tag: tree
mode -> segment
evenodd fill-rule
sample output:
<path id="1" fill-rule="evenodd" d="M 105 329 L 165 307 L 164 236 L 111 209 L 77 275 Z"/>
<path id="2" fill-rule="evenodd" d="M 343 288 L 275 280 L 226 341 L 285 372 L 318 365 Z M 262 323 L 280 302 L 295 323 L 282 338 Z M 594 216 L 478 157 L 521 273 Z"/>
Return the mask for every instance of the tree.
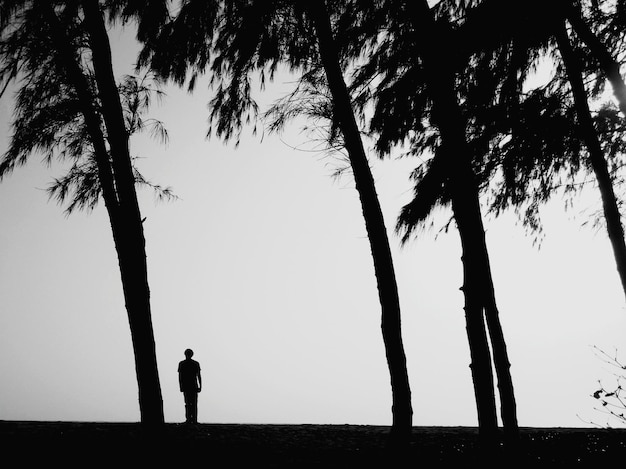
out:
<path id="1" fill-rule="evenodd" d="M 485 326 L 485 315 L 489 324 L 489 314 L 495 312 L 495 301 L 489 289 L 493 290 L 480 208 L 478 186 L 471 165 L 471 154 L 465 138 L 465 125 L 456 96 L 454 68 L 450 67 L 445 58 L 451 56 L 451 50 L 445 48 L 445 33 L 439 31 L 425 1 L 417 5 L 406 2 L 405 7 L 416 34 L 416 46 L 424 63 L 426 86 L 432 101 L 431 121 L 439 130 L 441 137 L 441 155 L 446 159 L 449 173 L 445 183 L 450 194 L 452 208 L 461 239 L 463 249 L 464 281 L 465 308 L 468 337 L 472 359 L 471 367 L 474 381 L 480 432 L 487 441 L 493 440 L 497 425 L 490 354 Z M 508 422 L 516 427 L 512 430 L 517 431 L 517 422 L 513 413 L 514 421 Z"/>
<path id="2" fill-rule="evenodd" d="M 20 80 L 16 103 L 17 117 L 13 124 L 14 132 L 9 147 L 0 164 L 0 177 L 8 174 L 35 152 L 45 151 L 47 159 L 68 158 L 75 161 L 67 177 L 58 180 L 51 192 L 64 201 L 73 190 L 73 201 L 70 207 L 93 207 L 99 196 L 103 199 L 107 210 L 119 263 L 124 296 L 131 332 L 138 386 L 141 423 L 160 424 L 164 421 L 162 400 L 151 317 L 144 234 L 135 186 L 136 180 L 141 178 L 133 167 L 129 149 L 129 130 L 124 124 L 130 113 L 124 111 L 111 64 L 111 52 L 105 25 L 104 13 L 97 0 L 86 0 L 81 2 L 5 1 L 0 3 L 0 29 L 2 36 L 0 51 L 3 63 L 0 73 L 6 91 L 9 81 Z M 135 107 L 137 116 L 141 108 Z"/>
<path id="3" fill-rule="evenodd" d="M 464 73 L 468 79 L 462 91 L 465 113 L 474 120 L 472 140 L 473 166 L 478 169 L 480 179 L 487 189 L 495 168 L 502 167 L 502 191 L 495 196 L 496 210 L 500 210 L 505 199 L 515 205 L 531 202 L 526 215 L 533 229 L 537 227 L 537 203 L 544 201 L 562 186 L 560 179 L 565 172 L 566 190 L 573 190 L 577 185 L 575 178 L 581 168 L 589 167 L 595 176 L 600 190 L 607 228 L 620 275 L 623 280 L 623 256 L 626 252 L 620 213 L 607 158 L 611 154 L 603 155 L 603 147 L 612 153 L 616 147 L 611 142 L 615 134 L 599 134 L 597 127 L 610 128 L 612 124 L 600 121 L 611 117 L 607 111 L 599 113 L 595 123 L 587 100 L 603 89 L 602 81 L 607 77 L 621 106 L 624 87 L 616 60 L 602 41 L 593 33 L 582 18 L 579 2 L 556 2 L 549 5 L 527 2 L 502 3 L 486 0 L 468 12 L 451 37 L 459 39 L 456 68 L 467 67 L 462 61 L 471 56 L 475 65 Z M 522 87 L 534 63 L 540 56 L 553 58 L 563 76 L 557 76 L 546 88 L 534 90 L 523 98 Z M 605 28 L 604 39 L 616 48 L 619 42 L 611 28 Z M 498 127 L 508 129 L 494 138 L 489 132 Z M 570 24 L 574 37 L 570 37 L 566 21 Z M 585 82 L 596 84 L 587 91 Z M 617 10 L 623 9 L 623 4 L 617 1 Z M 590 53 L 585 54 L 583 45 L 587 46 Z M 573 43 L 577 35 L 581 44 Z M 529 18 L 533 27 L 527 27 Z M 473 40 L 470 33 L 477 33 Z"/>
<path id="4" fill-rule="evenodd" d="M 596 178 L 600 192 L 607 231 L 614 255 L 623 290 L 626 296 L 626 244 L 617 201 L 611 178 L 607 171 L 607 156 L 602 154 L 600 138 L 591 120 L 588 100 L 596 97 L 603 90 L 606 79 L 610 83 L 622 113 L 626 110 L 626 85 L 619 71 L 620 67 L 617 57 L 623 54 L 621 35 L 624 25 L 624 5 L 623 1 L 605 0 L 593 3 L 587 8 L 578 0 L 561 0 L 547 4 L 536 0 L 504 3 L 491 0 L 484 0 L 466 17 L 463 25 L 457 29 L 457 38 L 463 46 L 457 57 L 466 57 L 474 51 L 481 50 L 493 53 L 498 51 L 504 67 L 500 72 L 504 74 L 496 82 L 503 85 L 499 90 L 501 110 L 497 114 L 501 123 L 488 125 L 502 128 L 503 123 L 509 126 L 511 137 L 519 144 L 522 137 L 530 137 L 515 121 L 520 111 L 521 87 L 538 58 L 547 57 L 564 67 L 567 80 L 556 77 L 548 88 L 562 99 L 568 99 L 567 86 L 571 89 L 576 116 L 574 125 L 582 131 L 580 136 L 572 135 L 568 137 L 573 143 L 566 151 L 574 158 L 570 166 L 562 155 L 554 165 L 555 172 L 541 174 L 539 181 L 542 201 L 546 201 L 560 184 L 551 184 L 559 177 L 558 168 L 571 169 L 570 176 L 579 168 L 577 143 L 582 142 L 587 148 L 589 166 Z M 539 228 L 535 200 L 529 214 L 532 228 Z M 518 198 L 513 204 L 518 205 L 533 197 L 529 192 L 526 196 Z M 498 196 L 496 201 L 498 211 L 503 205 L 504 197 Z M 545 162 L 546 158 L 536 154 L 532 159 Z M 515 158 L 505 158 L 501 162 L 513 162 Z M 495 108 L 489 103 L 483 102 L 479 105 Z M 505 153 L 499 147 L 491 153 Z M 537 114 L 532 118 L 546 121 Z M 503 169 L 511 174 L 516 169 Z M 588 90 L 584 83 L 592 83 Z M 490 164 L 492 170 L 499 164 Z M 564 122 L 559 118 L 556 126 Z M 525 166 L 532 171 L 531 165 Z"/>
<path id="5" fill-rule="evenodd" d="M 323 1 L 308 4 L 307 12 L 312 20 L 317 39 L 319 53 L 325 72 L 332 98 L 334 112 L 343 136 L 360 199 L 373 258 L 378 286 L 380 303 L 383 309 L 382 320 L 382 330 L 391 378 L 393 397 L 393 422 L 392 429 L 400 440 L 408 440 L 412 424 L 412 410 L 410 389 L 406 367 L 406 359 L 402 343 L 401 330 L 401 317 L 397 286 L 391 253 L 384 220 L 376 192 L 375 186 L 352 107 L 351 98 L 345 83 L 333 35 L 329 14 Z"/>
<path id="6" fill-rule="evenodd" d="M 626 243 L 618 204 L 607 162 L 603 153 L 601 143 L 594 125 L 593 118 L 590 110 L 581 67 L 570 42 L 566 28 L 564 23 L 559 30 L 555 31 L 556 39 L 569 81 L 577 117 L 577 124 L 588 151 L 590 165 L 597 180 L 602 202 L 608 235 L 613 249 L 617 267 L 625 294 L 626 294 Z"/>
<path id="7" fill-rule="evenodd" d="M 607 227 L 619 270 L 622 270 L 621 253 L 626 253 L 617 201 L 611 176 L 587 102 L 588 97 L 602 88 L 598 84 L 592 92 L 586 92 L 583 78 L 589 82 L 589 76 L 608 77 L 619 100 L 622 78 L 614 72 L 619 68 L 607 49 L 580 19 L 580 10 L 563 1 L 548 5 L 535 2 L 495 2 L 487 0 L 464 12 L 446 34 L 448 44 L 454 44 L 453 49 L 437 54 L 430 63 L 436 63 L 436 57 L 444 58 L 436 67 L 438 74 L 430 83 L 443 88 L 447 66 L 468 77 L 458 90 L 463 102 L 461 110 L 467 119 L 465 126 L 470 129 L 467 153 L 472 155 L 472 166 L 477 173 L 479 186 L 483 191 L 490 188 L 495 169 L 501 167 L 503 191 L 495 195 L 495 209 L 500 210 L 505 199 L 517 206 L 531 201 L 526 215 L 532 227 L 537 228 L 537 203 L 548 199 L 561 185 L 559 180 L 566 171 L 566 190 L 577 187 L 574 178 L 579 168 L 589 166 L 596 177 L 601 193 Z M 417 189 L 422 195 L 403 211 L 404 223 L 412 218 L 419 221 L 433 202 L 452 202 L 454 214 L 454 191 L 445 188 L 442 159 L 438 152 L 426 171 L 419 172 Z M 556 45 L 567 76 L 567 81 L 553 80 L 550 87 L 533 91 L 523 99 L 522 86 L 537 57 L 548 56 L 558 60 Z M 590 56 L 583 56 L 580 45 L 574 52 L 564 21 L 569 21 L 575 32 L 593 52 Z M 446 16 L 442 15 L 435 28 L 414 28 L 419 31 L 428 31 L 431 43 L 437 32 L 445 29 Z M 428 58 L 423 57 L 424 67 L 410 77 L 415 81 L 422 79 L 428 83 Z M 442 14 L 447 10 L 460 15 L 459 2 L 439 2 Z M 448 112 L 438 120 L 449 128 L 453 125 L 449 106 Z M 568 93 L 566 84 L 572 89 L 574 106 L 567 109 Z M 437 102 L 432 95 L 432 120 L 435 124 Z M 489 134 L 497 127 L 507 129 L 506 133 Z M 605 37 L 608 44 L 618 42 L 608 33 Z M 403 136 L 397 131 L 388 136 L 392 140 Z M 590 64 L 595 60 L 602 68 L 594 70 Z M 616 147 L 609 140 L 603 146 L 609 149 Z M 425 137 L 417 143 L 425 145 L 431 144 Z M 580 57 L 586 57 L 585 67 L 580 63 Z M 441 145 L 445 145 L 444 134 L 441 130 Z M 495 362 L 498 353 L 492 342 Z M 581 144 L 587 147 L 586 155 L 581 150 Z M 503 360 L 502 365 L 508 368 L 508 360 Z M 502 330 L 496 325 L 496 334 Z"/>
<path id="8" fill-rule="evenodd" d="M 395 144 L 408 144 L 410 154 L 419 154 L 432 149 L 434 155 L 427 169 L 418 171 L 414 200 L 402 209 L 397 230 L 404 233 L 403 240 L 407 241 L 415 228 L 422 223 L 436 204 L 451 204 L 454 218 L 461 238 L 463 252 L 465 309 L 468 339 L 472 361 L 471 366 L 481 436 L 486 443 L 495 443 L 497 435 L 497 424 L 491 354 L 485 323 L 488 327 L 498 379 L 505 432 L 513 440 L 517 438 L 518 430 L 514 394 L 505 342 L 498 316 L 479 201 L 479 180 L 473 169 L 473 151 L 466 139 L 467 118 L 456 98 L 462 80 L 456 78 L 460 72 L 455 52 L 459 45 L 455 43 L 452 29 L 443 18 L 437 22 L 426 2 L 405 2 L 398 6 L 379 7 L 390 13 L 385 17 L 372 19 L 380 22 L 381 39 L 360 72 L 359 83 L 377 82 L 371 93 L 374 106 L 371 128 L 377 140 L 378 151 L 385 156 Z M 367 91 L 361 100 L 369 102 Z"/>
<path id="9" fill-rule="evenodd" d="M 607 163 L 602 151 L 601 145 L 593 123 L 583 79 L 583 73 L 571 45 L 565 24 L 555 31 L 558 45 L 568 76 L 580 127 L 588 150 L 590 163 L 597 180 L 602 202 L 607 231 L 613 250 L 617 268 L 625 295 L 626 295 L 626 242 L 624 238 L 624 230 L 618 205 Z M 573 1 L 568 11 L 567 19 L 576 33 L 588 47 L 592 56 L 612 86 L 622 112 L 626 117 L 626 86 L 620 73 L 620 66 L 603 43 L 591 30 L 584 21 L 580 4 Z"/>
<path id="10" fill-rule="evenodd" d="M 151 44 L 142 59 L 165 78 L 172 78 L 181 85 L 186 82 L 188 67 L 194 71 L 190 79 L 190 89 L 195 85 L 195 77 L 210 68 L 212 83 L 218 88 L 211 104 L 211 119 L 217 135 L 226 139 L 238 134 L 244 122 L 255 116 L 258 111 L 250 93 L 250 74 L 259 71 L 262 83 L 268 73 L 271 79 L 279 64 L 286 64 L 292 71 L 303 73 L 320 64 L 324 71 L 332 103 L 333 114 L 342 135 L 355 179 L 372 253 L 382 312 L 382 329 L 392 386 L 392 436 L 394 441 L 407 442 L 412 426 L 411 396 L 401 335 L 400 310 L 396 281 L 388 238 L 381 209 L 343 75 L 342 64 L 334 37 L 332 20 L 337 10 L 348 7 L 339 2 L 328 3 L 323 0 L 312 2 L 266 1 L 218 2 L 186 1 L 175 19 L 164 27 L 160 40 Z M 357 2 L 347 2 L 355 8 Z"/>

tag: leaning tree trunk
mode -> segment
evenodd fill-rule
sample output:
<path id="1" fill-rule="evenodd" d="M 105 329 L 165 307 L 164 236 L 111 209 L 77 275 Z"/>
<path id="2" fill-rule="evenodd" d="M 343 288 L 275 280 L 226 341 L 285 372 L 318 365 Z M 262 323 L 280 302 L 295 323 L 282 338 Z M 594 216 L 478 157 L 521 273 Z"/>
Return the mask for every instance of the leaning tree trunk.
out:
<path id="1" fill-rule="evenodd" d="M 69 81 L 74 87 L 94 151 L 94 155 L 98 171 L 98 176 L 102 190 L 102 194 L 108 214 L 118 258 L 128 257 L 125 253 L 129 251 L 125 246 L 124 239 L 126 235 L 125 220 L 121 212 L 115 180 L 101 126 L 101 117 L 95 107 L 96 98 L 93 94 L 90 86 L 77 61 L 76 51 L 72 48 L 56 15 L 50 4 L 44 2 L 43 12 L 50 25 L 59 60 L 62 62 Z M 146 387 L 139 384 L 140 391 L 139 399 L 142 422 L 148 423 L 157 422 L 163 422 L 162 401 L 159 407 L 147 405 L 145 396 L 153 393 L 141 392 Z M 127 277 L 133 274 L 131 268 L 123 268 L 120 259 L 120 268 L 122 275 L 122 284 L 126 287 L 129 283 Z M 135 361 L 147 361 L 139 348 L 135 346 Z M 135 340 L 137 326 L 135 321 L 130 324 L 133 344 L 141 342 Z M 138 372 L 138 383 L 150 382 L 143 380 Z M 160 385 L 157 390 L 160 397 Z"/>
<path id="2" fill-rule="evenodd" d="M 391 381 L 392 395 L 392 440 L 397 443 L 404 443 L 408 442 L 412 427 L 412 413 L 411 394 L 401 333 L 401 317 L 397 285 L 389 242 L 382 212 L 375 188 L 374 182 L 353 112 L 350 96 L 344 80 L 333 36 L 329 17 L 324 0 L 318 0 L 308 4 L 307 9 L 314 26 L 320 55 L 332 96 L 335 113 L 339 120 L 360 200 L 373 259 L 382 311 L 382 331 Z"/>
<path id="3" fill-rule="evenodd" d="M 149 306 L 145 260 L 145 250 L 142 243 L 143 235 L 140 217 L 139 224 L 134 224 L 135 231 L 134 237 L 128 233 L 133 227 L 133 218 L 126 215 L 119 200 L 120 182 L 115 168 L 111 169 L 100 125 L 100 119 L 93 105 L 95 98 L 92 94 L 88 83 L 76 60 L 76 53 L 69 43 L 54 11 L 50 5 L 45 4 L 43 11 L 51 26 L 60 59 L 65 64 L 66 72 L 76 91 L 94 148 L 99 177 L 117 251 L 133 342 L 139 390 L 139 400 L 142 423 L 163 423 L 164 419 L 160 386 L 158 376 Z M 91 43 L 98 47 L 108 46 L 108 38 L 99 35 Z M 95 6 L 98 17 L 102 21 L 97 1 Z M 85 13 L 92 7 L 92 15 L 94 5 L 86 4 Z M 113 129 L 107 128 L 107 133 L 110 138 Z M 119 100 L 114 80 L 115 98 Z M 136 229 L 138 225 L 140 229 L 138 236 Z M 97 52 L 93 51 L 95 61 Z M 110 49 L 108 59 L 110 64 Z"/>
<path id="4" fill-rule="evenodd" d="M 571 87 L 579 126 L 589 153 L 589 160 L 599 186 L 608 235 L 612 246 L 617 268 L 625 295 L 626 293 L 626 244 L 619 208 L 607 162 L 604 156 L 592 118 L 587 99 L 587 95 L 584 85 L 581 68 L 570 44 L 565 26 L 563 23 L 556 34 L 559 49 L 561 53 Z"/>
<path id="5" fill-rule="evenodd" d="M 162 396 L 158 372 L 150 303 L 144 233 L 135 187 L 135 183 L 128 143 L 128 135 L 125 127 L 122 107 L 113 71 L 111 51 L 104 21 L 98 0 L 86 0 L 82 2 L 85 18 L 85 24 L 89 34 L 94 72 L 110 147 L 112 164 L 119 204 L 119 224 L 113 227 L 126 307 L 131 331 L 139 393 L 139 403 L 142 423 L 151 424 L 162 424 L 164 420 Z"/>

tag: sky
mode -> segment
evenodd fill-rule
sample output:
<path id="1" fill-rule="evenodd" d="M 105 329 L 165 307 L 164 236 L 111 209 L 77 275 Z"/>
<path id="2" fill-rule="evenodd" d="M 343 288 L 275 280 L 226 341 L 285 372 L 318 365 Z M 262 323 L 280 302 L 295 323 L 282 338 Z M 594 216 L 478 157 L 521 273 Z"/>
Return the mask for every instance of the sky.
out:
<path id="1" fill-rule="evenodd" d="M 245 129 L 239 146 L 206 139 L 209 91 L 199 86 L 194 95 L 169 85 L 162 103 L 153 107 L 149 116 L 162 120 L 170 136 L 166 146 L 142 136 L 132 140 L 132 153 L 141 157 L 139 168 L 150 181 L 172 188 L 178 200 L 159 203 L 146 188 L 139 191 L 145 231 L 156 349 L 166 422 L 184 422 L 184 402 L 177 383 L 177 366 L 186 348 L 192 348 L 202 368 L 203 388 L 199 398 L 199 422 L 391 425 L 391 391 L 380 327 L 380 310 L 371 255 L 357 194 L 350 173 L 332 177 L 343 164 L 340 158 L 300 149 L 309 139 L 295 124 L 279 136 Z M 0 420 L 139 421 L 133 354 L 116 256 L 104 205 L 68 216 L 44 191 L 54 178 L 63 175 L 62 165 L 45 166 L 35 155 L 0 184 Z M 611 370 L 594 352 L 594 347 L 625 355 L 626 306 L 606 233 L 583 225 L 598 206 L 598 191 L 589 190 L 566 212 L 561 199 L 544 206 L 544 238 L 538 248 L 510 212 L 498 218 L 484 217 L 498 305 L 510 359 L 520 426 L 584 427 L 608 423 L 592 396 L 600 379 L 607 388 L 616 383 Z M 390 237 L 402 309 L 402 330 L 412 394 L 414 425 L 473 426 L 477 424 L 463 308 L 460 242 L 454 224 L 446 233 L 437 231 L 451 216 L 446 210 L 435 215 L 435 229 L 425 230 L 403 247 L 393 230 L 400 208 L 412 198 L 410 174 L 418 159 L 378 160 L 372 155 L 371 164 Z M 135 50 L 131 33 L 111 31 L 118 76 L 132 70 Z M 0 99 L 0 151 L 4 152 L 10 135 L 11 99 Z M 261 98 L 266 102 L 289 86 L 289 78 L 282 78 Z"/>

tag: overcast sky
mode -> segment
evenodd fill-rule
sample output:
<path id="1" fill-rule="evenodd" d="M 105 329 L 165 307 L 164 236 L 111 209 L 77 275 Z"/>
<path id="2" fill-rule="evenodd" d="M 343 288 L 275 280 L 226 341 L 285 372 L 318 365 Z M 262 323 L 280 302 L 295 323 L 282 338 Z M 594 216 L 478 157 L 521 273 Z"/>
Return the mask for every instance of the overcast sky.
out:
<path id="1" fill-rule="evenodd" d="M 144 137 L 132 141 L 132 153 L 143 158 L 138 167 L 153 182 L 172 187 L 178 201 L 157 203 L 148 190 L 139 191 L 146 238 L 154 326 L 166 422 L 184 421 L 184 407 L 175 372 L 186 348 L 192 348 L 202 368 L 204 388 L 199 401 L 199 421 L 229 423 L 391 424 L 391 391 L 380 329 L 380 312 L 372 261 L 357 193 L 349 172 L 338 178 L 331 176 L 343 164 L 340 159 L 295 149 L 308 141 L 295 125 L 281 136 L 253 135 L 246 129 L 240 147 L 206 139 L 209 92 L 203 88 L 192 95 L 168 86 L 166 98 L 150 115 L 163 121 L 171 137 L 165 147 Z M 56 203 L 48 200 L 45 188 L 64 171 L 61 165 L 44 166 L 37 155 L 0 183 L 0 420 L 139 421 L 133 356 L 116 255 L 104 206 L 67 217 Z M 539 250 L 511 214 L 485 221 L 498 303 L 508 348 L 521 425 L 574 427 L 606 422 L 591 396 L 600 378 L 607 387 L 614 383 L 609 368 L 595 355 L 592 346 L 625 352 L 626 308 L 606 233 L 581 225 L 590 218 L 582 211 L 598 209 L 598 194 L 592 189 L 567 213 L 559 199 L 544 209 L 545 237 Z M 397 213 L 412 196 L 409 175 L 417 160 L 371 161 L 390 236 L 401 298 L 403 334 L 412 389 L 415 425 L 477 425 L 463 308 L 460 242 L 453 224 L 449 232 L 425 231 L 403 248 L 393 230 Z M 127 36 L 113 31 L 117 72 L 120 76 L 132 70 L 134 49 Z M 0 102 L 0 151 L 6 150 L 13 102 L 5 96 Z M 443 210 L 435 220 L 435 227 L 443 226 L 451 214 Z"/>

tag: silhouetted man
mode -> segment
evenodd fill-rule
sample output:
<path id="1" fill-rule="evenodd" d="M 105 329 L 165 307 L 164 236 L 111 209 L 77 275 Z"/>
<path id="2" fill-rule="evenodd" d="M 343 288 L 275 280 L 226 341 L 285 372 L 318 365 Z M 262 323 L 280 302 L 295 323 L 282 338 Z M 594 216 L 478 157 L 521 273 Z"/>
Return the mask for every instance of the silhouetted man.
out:
<path id="1" fill-rule="evenodd" d="M 186 349 L 184 352 L 186 359 L 180 362 L 178 369 L 180 389 L 184 396 L 186 423 L 197 423 L 197 406 L 198 394 L 201 390 L 202 385 L 200 369 L 199 363 L 192 359 L 193 353 L 192 349 Z"/>

